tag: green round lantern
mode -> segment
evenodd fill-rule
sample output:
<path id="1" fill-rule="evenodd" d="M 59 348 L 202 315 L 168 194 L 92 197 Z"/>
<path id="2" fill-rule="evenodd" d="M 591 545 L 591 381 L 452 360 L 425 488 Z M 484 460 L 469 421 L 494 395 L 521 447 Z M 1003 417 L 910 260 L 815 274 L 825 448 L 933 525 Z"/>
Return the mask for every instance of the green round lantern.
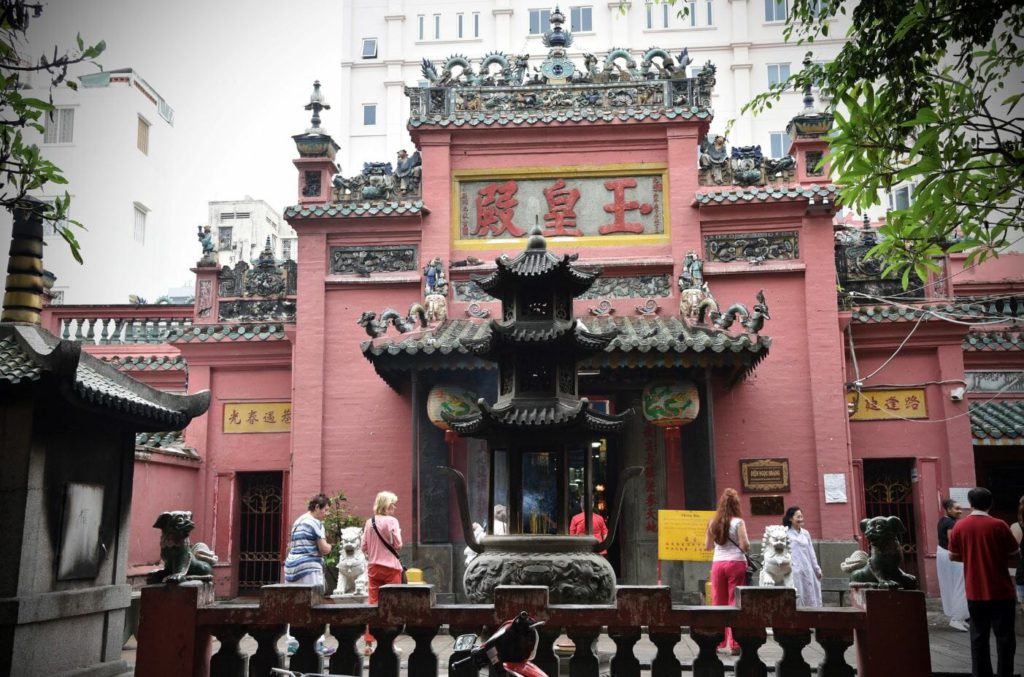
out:
<path id="1" fill-rule="evenodd" d="M 431 389 L 428 395 L 426 408 L 429 420 L 440 429 L 447 431 L 451 428 L 441 414 L 445 413 L 451 416 L 463 416 L 473 413 L 476 409 L 477 397 L 475 393 L 461 387 L 444 385 L 437 385 Z"/>
<path id="2" fill-rule="evenodd" d="M 699 396 L 697 386 L 690 380 L 668 382 L 661 381 L 648 384 L 644 389 L 642 397 L 644 418 L 660 428 L 676 428 L 690 423 L 699 415 Z"/>

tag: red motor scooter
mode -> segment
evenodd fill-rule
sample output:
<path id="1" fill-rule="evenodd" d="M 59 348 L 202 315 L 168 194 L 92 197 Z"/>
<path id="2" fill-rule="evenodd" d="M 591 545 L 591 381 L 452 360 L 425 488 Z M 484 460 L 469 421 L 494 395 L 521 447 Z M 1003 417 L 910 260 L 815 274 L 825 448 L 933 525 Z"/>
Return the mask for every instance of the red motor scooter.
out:
<path id="1" fill-rule="evenodd" d="M 482 668 L 488 667 L 488 674 L 492 677 L 547 677 L 546 673 L 532 663 L 539 643 L 539 635 L 536 628 L 544 623 L 530 617 L 524 610 L 516 617 L 505 622 L 482 645 L 476 646 L 477 636 L 471 634 L 458 636 L 449 664 L 449 674 L 455 677 L 477 676 Z"/>

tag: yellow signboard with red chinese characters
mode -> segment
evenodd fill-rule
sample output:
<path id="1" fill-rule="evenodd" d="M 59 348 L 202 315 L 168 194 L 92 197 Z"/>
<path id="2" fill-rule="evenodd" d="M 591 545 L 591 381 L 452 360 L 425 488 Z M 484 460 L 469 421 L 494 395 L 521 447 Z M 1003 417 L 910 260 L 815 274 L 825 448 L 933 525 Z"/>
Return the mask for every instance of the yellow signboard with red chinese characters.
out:
<path id="1" fill-rule="evenodd" d="M 224 404 L 223 415 L 223 433 L 268 433 L 287 432 L 291 430 L 292 410 L 292 402 L 228 402 Z"/>
<path id="2" fill-rule="evenodd" d="M 847 398 L 848 403 L 856 403 L 856 409 L 851 417 L 852 421 L 879 420 L 919 419 L 928 418 L 925 399 L 925 391 L 922 387 L 913 389 L 886 390 L 862 390 L 859 394 L 855 392 L 848 393 Z"/>
<path id="3" fill-rule="evenodd" d="M 712 561 L 713 551 L 705 550 L 705 538 L 709 521 L 714 517 L 715 511 L 673 510 L 658 510 L 658 559 L 663 560 Z"/>

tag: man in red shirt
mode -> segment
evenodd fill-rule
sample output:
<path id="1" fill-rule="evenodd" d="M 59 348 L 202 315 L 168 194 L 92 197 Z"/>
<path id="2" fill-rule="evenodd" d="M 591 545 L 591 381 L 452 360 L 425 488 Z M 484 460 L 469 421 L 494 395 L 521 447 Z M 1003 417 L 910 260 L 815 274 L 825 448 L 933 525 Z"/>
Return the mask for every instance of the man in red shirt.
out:
<path id="1" fill-rule="evenodd" d="M 988 515 L 993 499 L 991 491 L 977 486 L 968 493 L 968 500 L 972 509 L 971 514 L 959 520 L 949 534 L 949 553 L 951 561 L 962 561 L 964 565 L 966 594 L 970 619 L 970 636 L 973 677 L 989 677 L 993 676 L 989 645 L 990 629 L 995 636 L 997 651 L 997 673 L 999 677 L 1012 677 L 1016 643 L 1014 627 L 1015 617 L 1016 593 L 1008 568 L 1016 565 L 1018 558 L 1018 545 L 1006 523 Z"/>
<path id="2" fill-rule="evenodd" d="M 600 542 L 606 538 L 608 533 L 608 529 L 604 518 L 594 510 L 592 513 L 592 525 L 594 537 Z M 585 521 L 585 514 L 580 505 L 577 505 L 580 511 L 571 519 L 569 533 L 572 535 L 584 535 L 587 533 Z M 598 554 L 607 555 L 607 550 L 603 550 Z"/>

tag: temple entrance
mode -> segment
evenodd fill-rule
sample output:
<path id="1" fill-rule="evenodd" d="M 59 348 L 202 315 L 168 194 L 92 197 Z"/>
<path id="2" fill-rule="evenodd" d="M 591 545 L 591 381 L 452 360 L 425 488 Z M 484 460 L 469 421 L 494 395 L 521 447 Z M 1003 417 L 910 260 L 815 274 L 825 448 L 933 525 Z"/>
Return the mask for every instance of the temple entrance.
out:
<path id="1" fill-rule="evenodd" d="M 865 517 L 869 518 L 877 516 L 895 516 L 900 518 L 907 530 L 902 539 L 902 545 L 904 558 L 903 569 L 912 575 L 919 576 L 919 572 L 916 515 L 914 507 L 912 472 L 914 459 L 865 459 L 863 464 L 865 495 Z"/>
<path id="2" fill-rule="evenodd" d="M 976 481 L 977 485 L 988 488 L 992 491 L 994 500 L 990 515 L 1011 523 L 1015 521 L 1020 497 L 1024 495 L 1024 447 L 1017 445 L 1009 446 L 974 446 L 974 452 Z M 964 505 L 965 510 L 969 507 Z"/>
<path id="3" fill-rule="evenodd" d="M 258 473 L 238 473 L 240 507 L 239 563 L 238 570 L 239 594 L 254 594 L 261 586 L 280 583 L 282 535 L 282 472 L 262 472 Z"/>

